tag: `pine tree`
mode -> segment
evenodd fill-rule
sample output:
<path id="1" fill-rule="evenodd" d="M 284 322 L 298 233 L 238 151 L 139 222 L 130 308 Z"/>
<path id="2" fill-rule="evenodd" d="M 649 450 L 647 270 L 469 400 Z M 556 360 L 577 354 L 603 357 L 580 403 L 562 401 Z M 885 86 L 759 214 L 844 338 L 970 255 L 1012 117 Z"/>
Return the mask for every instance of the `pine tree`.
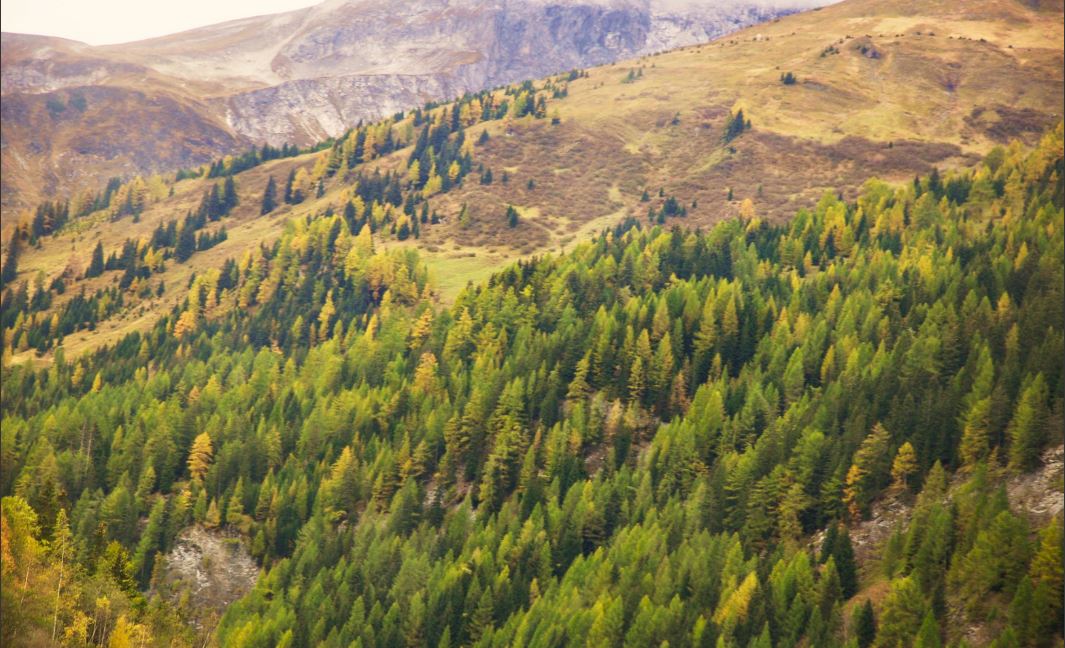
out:
<path id="1" fill-rule="evenodd" d="M 1009 627 L 1015 632 L 1018 645 L 1029 645 L 1028 639 L 1034 625 L 1038 625 L 1038 620 L 1032 620 L 1033 604 L 1033 590 L 1030 578 L 1026 577 L 1021 579 L 1008 610 Z"/>
<path id="2" fill-rule="evenodd" d="M 475 608 L 469 613 L 467 630 L 466 632 L 471 642 L 474 643 L 478 640 L 487 632 L 491 630 L 493 622 L 494 609 L 492 591 L 491 587 L 486 587 L 479 599 Z"/>
<path id="3" fill-rule="evenodd" d="M 426 308 L 415 322 L 410 331 L 408 343 L 408 348 L 413 351 L 422 347 L 432 332 L 433 312 L 431 308 Z"/>
<path id="4" fill-rule="evenodd" d="M 162 497 L 157 497 L 152 505 L 147 524 L 142 534 L 133 558 L 133 570 L 142 586 L 147 585 L 152 573 L 155 560 L 155 555 L 158 550 L 162 549 L 165 531 L 166 499 Z"/>
<path id="5" fill-rule="evenodd" d="M 235 182 L 232 175 L 228 175 L 225 180 L 222 198 L 222 214 L 228 214 L 239 202 L 239 198 L 236 191 Z"/>
<path id="6" fill-rule="evenodd" d="M 12 234 L 8 249 L 8 253 L 0 270 L 0 288 L 14 280 L 17 276 L 17 270 L 20 240 L 17 229 Z"/>
<path id="7" fill-rule="evenodd" d="M 942 648 L 942 642 L 939 633 L 939 629 L 934 616 L 930 609 L 925 615 L 914 643 L 914 648 Z"/>
<path id="8" fill-rule="evenodd" d="M 831 614 L 833 609 L 841 599 L 842 595 L 842 591 L 838 571 L 833 557 L 826 564 L 818 582 L 817 607 L 823 618 L 828 618 Z"/>
<path id="9" fill-rule="evenodd" d="M 225 524 L 233 526 L 239 525 L 243 519 L 244 510 L 243 496 L 244 498 L 243 478 L 238 478 L 235 488 L 227 504 L 225 512 Z"/>
<path id="10" fill-rule="evenodd" d="M 890 592 L 884 601 L 880 617 L 876 646 L 886 648 L 893 648 L 898 645 L 909 645 L 921 626 L 928 609 L 918 584 L 912 577 L 906 577 L 892 582 Z"/>
<path id="11" fill-rule="evenodd" d="M 296 174 L 296 169 L 293 168 L 287 177 L 283 193 L 283 201 L 288 204 L 292 204 L 299 201 L 295 200 L 293 186 L 295 182 Z"/>
<path id="12" fill-rule="evenodd" d="M 222 521 L 220 509 L 218 505 L 217 499 L 212 498 L 203 521 L 205 526 L 209 528 L 216 528 L 220 525 Z"/>
<path id="13" fill-rule="evenodd" d="M 972 405 L 964 419 L 963 431 L 959 449 L 959 453 L 965 465 L 969 468 L 986 458 L 990 450 L 989 428 L 992 403 L 991 398 L 987 397 L 977 401 Z"/>
<path id="14" fill-rule="evenodd" d="M 644 366 L 642 357 L 636 356 L 629 373 L 628 390 L 629 397 L 633 402 L 638 403 L 642 402 L 646 387 L 646 380 Z"/>
<path id="15" fill-rule="evenodd" d="M 439 389 L 437 382 L 437 378 L 438 362 L 436 357 L 432 352 L 426 351 L 421 356 L 413 377 L 412 384 L 412 392 L 425 395 L 435 395 Z"/>
<path id="16" fill-rule="evenodd" d="M 965 411 L 962 421 L 963 432 L 958 451 L 966 468 L 970 468 L 985 458 L 990 450 L 990 420 L 992 405 L 991 395 L 994 384 L 994 364 L 988 347 L 985 343 L 979 349 L 971 389 L 965 400 Z"/>
<path id="17" fill-rule="evenodd" d="M 863 603 L 855 608 L 852 618 L 851 626 L 853 635 L 856 639 L 859 648 L 867 648 L 872 645 L 876 638 L 877 630 L 875 617 L 873 607 L 871 601 L 867 598 Z"/>
<path id="18" fill-rule="evenodd" d="M 1063 566 L 1063 534 L 1062 519 L 1060 515 L 1050 521 L 1041 532 L 1039 547 L 1030 564 L 1029 575 L 1034 585 L 1030 618 L 1034 624 L 1031 630 L 1033 637 L 1045 637 L 1062 633 L 1063 601 L 1065 594 L 1065 566 Z"/>
<path id="19" fill-rule="evenodd" d="M 69 568 L 68 564 L 74 557 L 75 548 L 73 535 L 70 530 L 69 521 L 66 510 L 61 508 L 57 513 L 53 527 L 53 537 L 49 549 L 52 555 L 52 560 L 58 563 L 58 571 L 52 627 L 52 642 L 56 639 L 58 627 L 60 604 L 63 595 L 64 577 L 71 580 L 67 572 Z"/>
<path id="20" fill-rule="evenodd" d="M 787 365 L 783 376 L 784 392 L 786 399 L 789 404 L 797 402 L 802 395 L 803 390 L 805 386 L 805 379 L 803 367 L 803 360 L 802 347 L 798 347 L 792 354 Z"/>
<path id="21" fill-rule="evenodd" d="M 1008 429 L 1010 438 L 1009 459 L 1010 469 L 1016 472 L 1023 472 L 1035 466 L 1046 437 L 1045 424 L 1047 414 L 1045 406 L 1048 397 L 1046 383 L 1041 372 L 1023 391 L 1019 399 Z"/>
<path id="22" fill-rule="evenodd" d="M 964 557 L 958 556 L 955 567 L 951 572 L 951 580 L 956 586 L 959 594 L 969 610 L 975 612 L 983 609 L 988 595 L 993 591 L 1003 590 L 1012 594 L 1014 586 L 1023 574 L 1029 555 L 1027 536 L 1027 526 L 1025 522 L 1006 509 L 994 517 L 990 524 L 979 531 L 971 549 Z"/>
<path id="23" fill-rule="evenodd" d="M 101 242 L 98 242 L 93 250 L 90 263 L 85 275 L 88 278 L 99 276 L 104 272 L 105 268 L 103 247 Z"/>
<path id="24" fill-rule="evenodd" d="M 866 513 L 870 503 L 875 494 L 886 482 L 890 475 L 890 433 L 878 422 L 871 432 L 864 440 L 854 456 L 854 461 L 847 474 L 844 499 L 853 520 L 860 520 Z"/>
<path id="25" fill-rule="evenodd" d="M 213 449 L 210 436 L 206 432 L 202 432 L 195 439 L 189 454 L 188 461 L 188 467 L 190 476 L 194 482 L 201 482 L 206 474 L 213 458 Z"/>
<path id="26" fill-rule="evenodd" d="M 188 259 L 196 250 L 196 242 L 195 231 L 190 222 L 186 222 L 179 232 L 177 243 L 175 247 L 175 257 L 179 263 Z"/>
<path id="27" fill-rule="evenodd" d="M 120 590 L 136 600 L 139 594 L 136 582 L 133 576 L 133 567 L 127 551 L 119 541 L 112 540 L 106 547 L 98 559 L 96 565 L 96 572 L 106 577 L 117 586 Z"/>
<path id="28" fill-rule="evenodd" d="M 737 137 L 746 129 L 750 128 L 748 120 L 746 122 L 742 109 L 738 109 L 735 113 L 731 114 L 726 125 L 725 132 L 723 138 L 726 144 Z"/>
<path id="29" fill-rule="evenodd" d="M 269 176 L 264 192 L 261 205 L 260 215 L 265 215 L 273 211 L 276 207 L 276 185 L 273 176 Z"/>
<path id="30" fill-rule="evenodd" d="M 849 530 L 845 529 L 837 536 L 832 554 L 835 560 L 840 580 L 841 589 L 845 599 L 852 597 L 858 590 L 857 566 Z"/>
<path id="31" fill-rule="evenodd" d="M 917 471 L 919 467 L 917 463 L 916 453 L 912 445 L 907 440 L 898 450 L 892 465 L 891 473 L 893 481 L 893 487 L 900 492 L 910 487 L 910 481 L 912 477 Z"/>
<path id="32" fill-rule="evenodd" d="M 624 629 L 624 623 L 622 602 L 620 598 L 606 596 L 598 599 L 592 607 L 593 620 L 586 639 L 585 644 L 588 648 L 620 645 Z"/>
<path id="33" fill-rule="evenodd" d="M 587 381 L 590 364 L 590 354 L 586 353 L 578 362 L 575 369 L 574 376 L 568 387 L 566 397 L 568 401 L 577 402 L 584 400 L 592 390 Z"/>
<path id="34" fill-rule="evenodd" d="M 216 221 L 222 217 L 225 213 L 225 203 L 219 189 L 219 185 L 216 183 L 212 185 L 210 190 L 205 194 L 201 210 L 209 221 Z"/>

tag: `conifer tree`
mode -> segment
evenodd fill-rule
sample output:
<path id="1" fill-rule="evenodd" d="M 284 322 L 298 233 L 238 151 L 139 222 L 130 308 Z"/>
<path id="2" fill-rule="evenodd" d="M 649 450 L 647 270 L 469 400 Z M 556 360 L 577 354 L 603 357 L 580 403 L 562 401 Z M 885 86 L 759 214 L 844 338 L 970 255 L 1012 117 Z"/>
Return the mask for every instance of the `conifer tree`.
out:
<path id="1" fill-rule="evenodd" d="M 887 481 L 890 475 L 891 460 L 889 452 L 890 433 L 878 422 L 871 432 L 864 440 L 854 456 L 854 461 L 846 476 L 845 501 L 853 519 L 860 520 L 866 512 L 873 496 Z"/>
<path id="2" fill-rule="evenodd" d="M 910 487 L 910 480 L 917 471 L 919 467 L 917 463 L 916 453 L 912 445 L 907 440 L 898 450 L 892 465 L 891 473 L 893 481 L 893 485 L 895 489 L 901 491 Z"/>
<path id="3" fill-rule="evenodd" d="M 272 175 L 270 176 L 264 191 L 261 206 L 260 214 L 263 215 L 270 213 L 276 208 L 276 184 Z"/>
<path id="4" fill-rule="evenodd" d="M 1063 539 L 1062 520 L 1060 514 L 1044 527 L 1040 534 L 1039 547 L 1031 562 L 1029 576 L 1034 586 L 1029 619 L 1034 623 L 1031 632 L 1033 637 L 1044 637 L 1062 633 L 1063 606 L 1063 596 L 1065 592 L 1065 569 L 1063 565 Z"/>
<path id="5" fill-rule="evenodd" d="M 202 482 L 213 459 L 213 449 L 210 436 L 206 432 L 202 432 L 195 439 L 189 454 L 188 461 L 188 467 L 190 476 L 194 482 Z"/>
<path id="6" fill-rule="evenodd" d="M 871 601 L 867 598 L 862 604 L 856 607 L 853 614 L 851 626 L 853 635 L 856 639 L 859 648 L 867 648 L 872 645 L 876 638 L 877 630 L 875 617 L 873 607 Z"/>
<path id="7" fill-rule="evenodd" d="M 90 263 L 85 275 L 87 278 L 99 276 L 103 273 L 105 268 L 103 247 L 101 242 L 98 242 L 93 250 Z"/>
<path id="8" fill-rule="evenodd" d="M 1045 381 L 1042 372 L 1023 390 L 1008 428 L 1010 440 L 1009 455 L 1009 467 L 1017 473 L 1033 468 L 1044 443 L 1046 414 L 1045 405 L 1048 395 Z"/>
<path id="9" fill-rule="evenodd" d="M 842 593 L 845 599 L 852 597 L 858 590 L 857 566 L 849 530 L 845 529 L 837 536 L 833 550 L 832 555 L 835 560 L 839 576 Z"/>
<path id="10" fill-rule="evenodd" d="M 233 526 L 239 525 L 243 518 L 244 512 L 243 496 L 244 498 L 243 477 L 237 479 L 236 485 L 232 494 L 227 504 L 225 512 L 225 524 Z"/>
<path id="11" fill-rule="evenodd" d="M 236 191 L 235 182 L 232 175 L 228 175 L 225 180 L 222 198 L 222 213 L 227 214 L 240 202 Z"/>
<path id="12" fill-rule="evenodd" d="M 8 248 L 8 252 L 3 264 L 2 269 L 0 269 L 0 288 L 14 280 L 17 276 L 17 271 L 20 240 L 16 229 L 12 234 Z"/>
<path id="13" fill-rule="evenodd" d="M 186 222 L 179 232 L 174 254 L 178 262 L 183 262 L 193 255 L 196 250 L 196 238 L 195 231 L 190 222 Z"/>
<path id="14" fill-rule="evenodd" d="M 914 643 L 914 648 L 942 648 L 942 642 L 939 633 L 939 628 L 931 609 L 925 615 Z"/>
<path id="15" fill-rule="evenodd" d="M 292 204 L 296 202 L 294 194 L 294 186 L 296 175 L 296 169 L 293 168 L 287 177 L 284 188 L 283 195 L 283 199 L 286 204 Z"/>
<path id="16" fill-rule="evenodd" d="M 928 611 L 927 605 L 916 581 L 909 576 L 892 582 L 890 591 L 883 604 L 875 646 L 885 648 L 909 644 L 918 632 Z"/>

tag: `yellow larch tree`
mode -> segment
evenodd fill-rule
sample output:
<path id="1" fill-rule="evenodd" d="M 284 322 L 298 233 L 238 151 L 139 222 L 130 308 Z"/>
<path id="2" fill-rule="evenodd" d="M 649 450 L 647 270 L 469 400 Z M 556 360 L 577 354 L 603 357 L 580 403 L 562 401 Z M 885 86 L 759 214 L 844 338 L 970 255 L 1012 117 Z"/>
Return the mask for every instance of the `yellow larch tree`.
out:
<path id="1" fill-rule="evenodd" d="M 189 454 L 188 465 L 190 476 L 194 482 L 201 483 L 209 468 L 213 457 L 213 448 L 211 438 L 207 432 L 201 432 L 194 440 Z"/>

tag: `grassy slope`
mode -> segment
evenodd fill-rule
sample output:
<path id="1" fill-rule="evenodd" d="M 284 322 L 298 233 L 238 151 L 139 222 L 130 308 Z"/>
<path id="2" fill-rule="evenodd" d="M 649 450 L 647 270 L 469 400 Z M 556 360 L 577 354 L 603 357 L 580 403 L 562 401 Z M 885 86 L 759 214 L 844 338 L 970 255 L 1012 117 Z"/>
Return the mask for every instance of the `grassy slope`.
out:
<path id="1" fill-rule="evenodd" d="M 474 159 L 493 169 L 497 182 L 482 187 L 472 175 L 463 186 L 430 201 L 445 218 L 442 224 L 424 227 L 419 242 L 445 300 L 514 258 L 562 248 L 629 215 L 643 217 L 649 205 L 638 200 L 645 186 L 654 197 L 660 187 L 690 207 L 686 225 L 705 225 L 737 213 L 741 201 L 750 198 L 758 215 L 779 220 L 812 203 L 827 189 L 850 195 L 871 175 L 899 182 L 931 168 L 965 164 L 997 143 L 1034 137 L 1063 113 L 1062 3 L 1036 11 L 1013 1 L 931 2 L 848 0 L 837 5 L 750 28 L 713 43 L 589 70 L 589 77 L 570 83 L 569 97 L 550 101 L 563 123 L 529 119 L 489 123 L 490 142 L 475 149 Z M 287 218 L 314 214 L 347 201 L 346 186 L 332 185 L 324 197 L 259 218 L 258 204 L 268 174 L 281 181 L 293 165 L 314 166 L 315 155 L 266 164 L 237 176 L 242 203 L 225 222 L 230 240 L 181 264 L 171 262 L 161 276 L 168 289 L 164 297 L 129 308 L 95 331 L 68 335 L 64 344 L 68 357 L 148 326 L 181 298 L 189 277 L 277 236 Z M 110 254 L 127 237 L 147 237 L 159 222 L 182 216 L 197 203 L 206 183 L 189 179 L 177 185 L 174 196 L 149 207 L 138 225 L 128 222 L 83 224 L 22 255 L 20 280 L 84 268 L 98 239 Z M 749 116 L 754 128 L 726 147 L 720 141 L 726 117 L 738 106 Z M 114 272 L 67 288 L 67 298 L 83 284 L 91 291 L 119 278 Z M 516 204 L 524 217 L 516 230 L 505 228 L 505 205 Z M 453 216 L 467 203 L 474 222 L 461 229 Z M 373 164 L 395 168 L 406 160 L 403 151 Z M 642 68 L 644 76 L 633 83 L 621 83 L 630 69 Z M 798 77 L 796 85 L 783 86 L 779 76 L 788 70 Z M 505 169 L 511 177 L 506 185 L 498 180 Z M 830 46 L 840 52 L 820 56 Z"/>
<path id="2" fill-rule="evenodd" d="M 116 75 L 109 79 L 107 86 L 68 89 L 45 94 L 14 94 L 5 97 L 3 165 L 3 209 L 0 213 L 0 231 L 7 238 L 13 225 L 24 211 L 23 205 L 32 205 L 74 188 L 99 188 L 109 177 L 134 175 L 138 169 L 151 168 L 161 172 L 216 157 L 216 152 L 243 149 L 247 142 L 232 132 L 217 112 L 182 88 L 152 71 L 132 78 Z M 74 96 L 81 96 L 86 102 L 86 111 L 80 112 L 69 103 Z M 56 100 L 66 106 L 61 112 L 53 113 L 47 103 Z M 72 164 L 71 157 L 76 157 L 80 163 Z"/>

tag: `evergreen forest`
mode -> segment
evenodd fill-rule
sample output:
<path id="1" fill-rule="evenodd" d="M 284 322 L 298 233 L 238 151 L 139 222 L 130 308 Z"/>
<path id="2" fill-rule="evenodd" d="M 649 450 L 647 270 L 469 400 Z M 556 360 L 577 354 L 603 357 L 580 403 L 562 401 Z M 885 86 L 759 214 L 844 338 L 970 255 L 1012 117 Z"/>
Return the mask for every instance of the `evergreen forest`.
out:
<path id="1" fill-rule="evenodd" d="M 853 202 L 832 193 L 778 225 L 750 213 L 695 231 L 679 220 L 630 219 L 569 250 L 517 262 L 444 304 L 415 248 L 385 243 L 372 207 L 398 178 L 362 178 L 360 209 L 291 219 L 279 239 L 190 280 L 186 299 L 150 329 L 79 357 L 3 368 L 0 461 L 3 645 L 330 647 L 578 646 L 768 648 L 776 646 L 921 647 L 988 645 L 998 648 L 1062 646 L 1063 518 L 1034 514 L 1012 495 L 1011 484 L 1035 474 L 1062 440 L 1065 337 L 1065 127 L 1060 123 L 1035 146 L 996 147 L 976 166 L 892 184 L 870 178 Z M 261 569 L 253 588 L 211 623 L 196 623 L 195 600 L 164 597 L 162 578 L 172 548 L 189 528 L 203 528 L 243 547 Z M 479 169 L 461 149 L 460 128 L 422 129 L 404 171 L 417 191 L 432 195 Z M 228 213 L 231 191 L 222 180 L 183 225 L 161 230 L 159 248 L 190 256 L 215 244 L 193 233 Z M 394 239 L 402 240 L 430 218 L 413 194 L 395 197 Z M 299 199 L 301 182 L 272 180 L 261 210 Z M 93 271 L 151 266 L 135 248 L 111 259 L 95 258 Z M 366 138 L 329 157 L 344 176 Z M 890 511 L 894 517 L 876 545 L 869 531 Z M 514 103 L 527 113 L 547 113 L 525 95 Z M 739 112 L 730 139 L 750 127 Z M 60 339 L 54 331 L 39 334 L 42 348 Z"/>

